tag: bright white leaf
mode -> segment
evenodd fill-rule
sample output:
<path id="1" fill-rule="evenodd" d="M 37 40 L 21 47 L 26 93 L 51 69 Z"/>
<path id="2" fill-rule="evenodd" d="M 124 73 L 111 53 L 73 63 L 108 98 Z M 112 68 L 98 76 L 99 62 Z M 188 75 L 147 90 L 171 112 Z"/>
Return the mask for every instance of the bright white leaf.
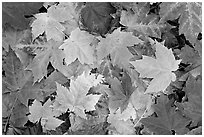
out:
<path id="1" fill-rule="evenodd" d="M 156 45 L 155 43 L 156 49 L 156 59 L 151 57 L 145 56 L 143 56 L 143 59 L 134 61 L 135 62 L 131 62 L 137 71 L 140 73 L 140 77 L 145 78 L 153 78 L 153 79 L 150 83 L 150 84 L 147 88 L 145 93 L 156 93 L 162 91 L 164 92 L 171 82 L 176 80 L 176 75 L 172 72 L 175 71 L 178 69 L 178 65 L 180 64 L 181 60 L 175 60 L 175 58 L 171 49 L 167 49 L 165 46 L 160 43 L 156 41 Z"/>

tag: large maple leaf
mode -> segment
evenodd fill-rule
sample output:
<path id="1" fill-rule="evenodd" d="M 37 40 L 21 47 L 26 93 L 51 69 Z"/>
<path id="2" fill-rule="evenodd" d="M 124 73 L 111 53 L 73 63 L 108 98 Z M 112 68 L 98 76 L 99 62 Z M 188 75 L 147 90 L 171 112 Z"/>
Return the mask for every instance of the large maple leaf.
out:
<path id="1" fill-rule="evenodd" d="M 156 59 L 151 57 L 145 56 L 144 55 L 142 60 L 137 60 L 133 62 L 132 63 L 136 70 L 140 73 L 140 77 L 145 78 L 153 78 L 153 79 L 150 83 L 150 84 L 147 88 L 145 93 L 156 93 L 161 91 L 165 91 L 165 90 L 169 85 L 171 82 L 176 80 L 176 75 L 171 71 L 176 71 L 178 68 L 179 63 L 180 65 L 181 60 L 175 60 L 175 58 L 173 54 L 171 49 L 167 49 L 163 44 L 156 41 L 156 45 L 155 43 L 156 49 Z"/>
<path id="2" fill-rule="evenodd" d="M 66 88 L 57 83 L 57 95 L 55 103 L 56 107 L 56 109 L 60 111 L 61 112 L 66 112 L 67 110 L 68 109 L 78 115 L 82 117 L 82 118 L 86 118 L 86 116 L 84 110 L 90 111 L 95 109 L 94 107 L 95 105 L 98 101 L 100 97 L 100 95 L 93 95 L 91 94 L 87 95 L 88 91 L 92 86 L 96 85 L 96 83 L 94 83 L 95 79 L 93 75 L 91 75 L 85 76 L 84 72 L 83 74 L 79 76 L 76 80 L 71 80 L 69 90 Z"/>
<path id="3" fill-rule="evenodd" d="M 41 118 L 41 122 L 44 130 L 53 130 L 57 127 L 62 123 L 65 122 L 61 120 L 56 118 L 55 116 L 55 114 L 56 116 L 55 111 L 52 110 L 52 103 L 49 99 L 42 107 L 42 103 L 36 100 L 35 100 L 32 105 L 32 106 L 29 107 L 29 110 L 31 114 L 28 117 L 30 121 L 34 123 L 40 120 Z"/>
<path id="4" fill-rule="evenodd" d="M 183 134 L 188 131 L 185 127 L 189 124 L 189 120 L 182 115 L 183 114 L 179 112 L 181 111 L 176 111 L 175 107 L 172 107 L 172 103 L 168 98 L 168 97 L 163 94 L 160 94 L 162 95 L 158 98 L 157 99 L 157 104 L 154 104 L 153 107 L 157 115 L 157 117 L 153 116 L 142 118 L 140 122 L 146 126 L 149 130 L 159 135 L 171 135 L 173 129 L 176 133 L 177 134 Z"/>
<path id="5" fill-rule="evenodd" d="M 193 44 L 195 44 L 197 37 L 200 32 L 202 32 L 202 3 L 200 2 L 165 2 L 160 5 L 161 8 L 160 11 L 161 20 L 160 18 L 160 23 L 163 23 L 168 20 L 174 20 L 178 18 L 179 16 L 179 34 L 184 34 L 187 39 Z"/>
<path id="6" fill-rule="evenodd" d="M 129 59 L 134 56 L 130 53 L 127 47 L 129 46 L 133 46 L 135 44 L 142 43 L 142 39 L 141 41 L 138 37 L 134 36 L 133 35 L 131 32 L 124 32 L 120 31 L 120 28 L 119 28 L 112 33 L 113 34 L 108 34 L 106 38 L 99 38 L 100 41 L 97 47 L 97 54 L 98 60 L 101 60 L 109 54 L 111 54 L 111 57 L 113 61 L 113 64 L 116 65 L 116 64 L 120 66 L 121 67 L 127 67 L 129 63 Z"/>
<path id="7" fill-rule="evenodd" d="M 87 64 L 93 64 L 94 58 L 94 48 L 90 45 L 94 40 L 94 36 L 85 31 L 82 31 L 78 28 L 76 28 L 76 29 L 72 31 L 70 37 L 66 40 L 64 42 L 60 47 L 60 49 L 64 49 L 64 53 L 66 56 L 65 55 L 65 60 L 67 64 L 68 65 L 73 62 L 78 58 L 78 59 L 82 64 L 86 63 Z"/>
<path id="8" fill-rule="evenodd" d="M 139 2 L 138 4 L 134 4 L 133 11 L 134 9 L 134 14 L 133 14 L 129 11 L 122 10 L 120 23 L 128 27 L 128 30 L 133 31 L 133 30 L 140 34 L 149 36 L 154 37 L 161 38 L 161 32 L 160 30 L 163 26 L 163 24 L 158 24 L 158 16 L 155 14 L 148 14 L 150 10 L 150 3 L 146 2 Z"/>

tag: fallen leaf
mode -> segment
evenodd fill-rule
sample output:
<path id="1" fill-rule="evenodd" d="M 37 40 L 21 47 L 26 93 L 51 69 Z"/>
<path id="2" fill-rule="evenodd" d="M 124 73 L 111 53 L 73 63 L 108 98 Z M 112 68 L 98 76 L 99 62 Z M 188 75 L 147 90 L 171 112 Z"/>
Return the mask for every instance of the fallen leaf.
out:
<path id="1" fill-rule="evenodd" d="M 32 106 L 29 107 L 29 110 L 31 114 L 29 115 L 28 116 L 29 120 L 34 123 L 40 120 L 41 118 L 42 125 L 44 130 L 53 130 L 57 127 L 62 123 L 65 121 L 60 120 L 53 116 L 55 115 L 55 114 L 53 110 L 52 109 L 52 104 L 51 100 L 48 100 L 42 107 L 42 103 L 36 100 L 35 100 L 32 105 Z"/>
<path id="2" fill-rule="evenodd" d="M 184 34 L 187 40 L 189 40 L 193 46 L 196 42 L 196 38 L 197 40 L 198 33 L 202 32 L 202 3 L 198 2 L 163 2 L 165 3 L 161 3 L 160 8 L 161 6 L 160 13 L 161 20 L 158 22 L 163 23 L 168 20 L 173 20 L 179 18 L 179 35 Z"/>
<path id="3" fill-rule="evenodd" d="M 134 61 L 135 62 L 131 62 L 132 64 L 135 68 L 140 74 L 140 77 L 145 78 L 153 78 L 153 79 L 150 83 L 150 84 L 147 88 L 145 93 L 156 93 L 162 91 L 164 92 L 171 82 L 176 80 L 176 75 L 171 71 L 176 71 L 178 68 L 179 63 L 180 65 L 181 60 L 175 60 L 175 58 L 171 49 L 167 49 L 163 44 L 156 41 L 155 47 L 156 45 L 156 50 L 155 55 L 156 53 L 156 59 L 151 57 L 145 56 L 143 54 L 143 59 Z"/>
<path id="4" fill-rule="evenodd" d="M 129 46 L 133 46 L 135 44 L 142 43 L 143 41 L 139 39 L 139 38 L 135 36 L 130 32 L 124 32 L 120 31 L 120 28 L 117 28 L 112 34 L 108 34 L 106 38 L 101 38 L 99 37 L 100 42 L 99 43 L 97 47 L 97 58 L 98 60 L 102 60 L 103 58 L 107 57 L 108 54 L 110 54 L 113 61 L 112 61 L 114 65 L 120 65 L 118 66 L 125 68 L 123 67 L 128 67 L 129 61 L 130 58 L 134 56 L 130 52 L 127 47 Z"/>
<path id="5" fill-rule="evenodd" d="M 73 112 L 77 115 L 85 119 L 86 119 L 85 110 L 90 111 L 95 109 L 95 105 L 98 101 L 101 95 L 90 95 L 92 94 L 87 95 L 88 92 L 91 87 L 94 86 L 92 79 L 94 80 L 94 76 L 85 76 L 84 72 L 83 74 L 79 76 L 76 80 L 71 80 L 69 90 L 66 88 L 57 83 L 57 95 L 55 103 L 56 107 L 55 108 L 61 112 L 66 112 L 67 110 L 68 109 Z"/>
<path id="6" fill-rule="evenodd" d="M 73 62 L 78 58 L 79 61 L 83 64 L 93 64 L 94 58 L 94 48 L 90 45 L 93 41 L 94 40 L 94 36 L 85 31 L 82 31 L 78 28 L 76 28 L 76 29 L 72 31 L 70 37 L 66 40 L 64 42 L 59 48 L 65 50 L 63 51 L 65 55 L 65 60 L 67 64 L 68 65 Z"/>
<path id="7" fill-rule="evenodd" d="M 175 107 L 172 107 L 172 104 L 168 97 L 163 94 L 162 93 L 158 99 L 157 97 L 157 104 L 155 104 L 154 103 L 153 108 L 157 115 L 157 117 L 153 116 L 142 118 L 140 122 L 145 125 L 148 129 L 156 134 L 161 135 L 171 135 L 173 130 L 178 134 L 189 131 L 186 128 L 186 127 L 189 123 L 190 122 L 189 119 L 185 118 L 180 111 L 175 109 Z"/>

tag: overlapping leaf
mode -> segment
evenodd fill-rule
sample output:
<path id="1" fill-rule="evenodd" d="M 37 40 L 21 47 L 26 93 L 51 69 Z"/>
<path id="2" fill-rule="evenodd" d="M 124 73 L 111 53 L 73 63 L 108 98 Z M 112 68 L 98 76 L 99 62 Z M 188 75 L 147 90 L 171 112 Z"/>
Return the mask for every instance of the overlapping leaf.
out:
<path id="1" fill-rule="evenodd" d="M 83 25 L 87 28 L 89 32 L 93 32 L 104 35 L 105 34 L 107 33 L 110 27 L 111 22 L 112 18 L 113 17 L 109 14 L 113 14 L 115 11 L 114 7 L 108 2 L 104 2 L 100 3 L 96 2 L 92 2 L 90 3 L 86 3 L 86 6 L 82 9 L 81 13 L 81 17 Z"/>
<path id="2" fill-rule="evenodd" d="M 67 64 L 68 65 L 73 62 L 78 58 L 78 59 L 82 64 L 86 63 L 87 64 L 93 64 L 94 58 L 94 48 L 90 45 L 93 41 L 94 40 L 94 36 L 85 31 L 82 31 L 78 28 L 76 28 L 76 29 L 72 31 L 70 37 L 66 40 L 64 42 L 60 47 L 60 49 L 63 49 L 66 56 L 65 55 L 65 60 Z"/>
<path id="3" fill-rule="evenodd" d="M 109 54 L 111 54 L 111 57 L 113 61 L 113 64 L 116 65 L 116 64 L 120 66 L 121 67 L 127 67 L 129 63 L 130 62 L 128 62 L 131 57 L 133 57 L 131 53 L 129 51 L 127 47 L 129 46 L 133 46 L 135 44 L 142 43 L 142 39 L 141 41 L 138 37 L 133 36 L 131 32 L 124 32 L 120 31 L 120 28 L 119 28 L 112 33 L 113 34 L 108 34 L 106 38 L 100 38 L 100 41 L 97 48 L 97 54 L 98 60 L 100 60 L 107 56 Z"/>
<path id="4" fill-rule="evenodd" d="M 34 79 L 31 71 L 28 71 L 24 70 L 23 66 L 20 61 L 17 57 L 15 53 L 11 48 L 8 54 L 5 67 L 3 68 L 5 71 L 5 76 L 3 79 L 3 84 L 2 82 L 3 88 L 3 93 L 17 93 L 16 96 L 22 104 L 23 103 L 26 107 L 28 104 L 28 100 L 37 98 L 41 100 L 43 100 L 43 93 L 47 93 L 48 94 L 53 92 L 56 90 L 53 84 L 53 81 L 46 82 L 44 81 L 37 83 L 34 84 Z"/>
<path id="5" fill-rule="evenodd" d="M 65 65 L 63 65 L 63 59 L 65 56 L 61 49 L 60 51 L 58 48 L 60 46 L 60 42 L 56 42 L 53 40 L 51 40 L 46 43 L 47 44 L 41 45 L 36 45 L 36 47 L 39 46 L 39 47 L 42 46 L 43 48 L 44 49 L 39 52 L 37 52 L 37 54 L 30 65 L 27 68 L 27 69 L 32 70 L 34 77 L 34 82 L 39 81 L 45 77 L 47 76 L 47 67 L 50 61 L 51 63 L 55 69 L 57 69 L 67 76 L 68 76 L 67 72 L 66 71 Z"/>
<path id="6" fill-rule="evenodd" d="M 28 121 L 27 114 L 29 113 L 28 108 L 26 105 L 22 104 L 20 100 L 16 97 L 18 96 L 17 93 L 6 93 L 8 94 L 3 94 L 2 97 L 2 117 L 6 118 L 4 117 L 11 118 L 6 122 L 10 122 L 5 124 L 9 124 L 15 127 L 23 127 L 26 123 Z"/>
<path id="7" fill-rule="evenodd" d="M 34 39 L 45 32 L 47 40 L 54 39 L 52 40 L 59 41 L 63 41 L 64 33 L 62 32 L 66 29 L 65 28 L 60 22 L 64 22 L 68 20 L 69 20 L 68 23 L 72 23 L 74 21 L 75 15 L 73 7 L 74 6 L 72 3 L 68 4 L 63 4 L 62 2 L 59 6 L 53 5 L 49 8 L 48 9 L 47 13 L 40 13 L 35 15 L 36 18 L 31 25 L 32 29 L 32 32 L 34 36 Z"/>
<path id="8" fill-rule="evenodd" d="M 202 82 L 200 77 L 194 78 L 193 76 L 189 75 L 185 89 L 184 89 L 186 93 L 188 98 L 188 102 L 185 102 L 180 105 L 182 105 L 184 109 L 184 113 L 193 120 L 193 124 L 196 124 L 196 126 L 198 122 L 201 122 L 202 118 Z"/>
<path id="9" fill-rule="evenodd" d="M 116 78 L 108 78 L 107 81 L 110 84 L 111 88 L 111 89 L 106 91 L 108 95 L 109 99 L 109 108 L 113 110 L 114 111 L 120 108 L 120 111 L 123 112 L 126 108 L 128 106 L 130 97 L 135 88 L 134 87 L 132 84 L 131 79 L 127 73 L 124 73 L 124 77 L 123 77 L 122 81 L 120 81 Z"/>
<path id="10" fill-rule="evenodd" d="M 178 18 L 179 16 L 179 34 L 184 34 L 187 39 L 193 44 L 195 44 L 198 34 L 198 33 L 202 32 L 202 3 L 200 2 L 165 2 L 160 5 L 161 8 L 160 11 L 161 20 L 160 18 L 160 23 L 163 23 L 168 20 L 174 20 Z"/>
<path id="11" fill-rule="evenodd" d="M 40 120 L 40 118 L 42 123 L 43 129 L 49 130 L 52 130 L 59 126 L 59 125 L 64 122 L 63 121 L 58 119 L 55 117 L 54 118 L 55 114 L 55 113 L 52 109 L 52 103 L 49 99 L 43 106 L 42 103 L 36 100 L 35 100 L 32 105 L 32 106 L 29 107 L 29 110 L 31 114 L 28 117 L 30 121 L 35 123 L 36 122 Z"/>
<path id="12" fill-rule="evenodd" d="M 71 2 L 60 2 L 56 7 L 55 5 L 55 10 L 54 10 L 51 12 L 53 17 L 60 22 L 64 22 L 62 24 L 65 28 L 64 32 L 68 35 L 70 35 L 71 31 L 72 31 L 78 27 L 79 14 L 77 9 L 78 7 L 77 3 Z"/>
<path id="13" fill-rule="evenodd" d="M 186 64 L 190 64 L 190 69 L 189 74 L 190 72 L 193 76 L 197 77 L 196 76 L 201 74 L 202 68 L 202 56 L 199 55 L 199 51 L 196 51 L 195 48 L 193 48 L 187 45 L 184 45 L 186 46 L 182 48 L 181 51 L 180 55 L 179 56 L 182 60 L 182 62 Z M 185 75 L 181 77 L 187 76 Z M 203 49 L 198 49 L 201 50 Z"/>
<path id="14" fill-rule="evenodd" d="M 146 92 L 144 93 L 156 93 L 160 91 L 165 91 L 165 90 L 169 85 L 171 82 L 176 80 L 176 77 L 174 73 L 172 73 L 172 71 L 176 71 L 181 60 L 175 60 L 175 58 L 173 54 L 171 49 L 167 49 L 164 45 L 158 42 L 157 41 L 155 45 L 156 47 L 156 59 L 151 57 L 145 56 L 144 55 L 142 60 L 137 60 L 133 62 L 132 63 L 136 70 L 140 73 L 140 77 L 145 78 L 153 78 L 153 79 L 150 83 L 150 84 L 147 88 Z"/>
<path id="15" fill-rule="evenodd" d="M 116 112 L 115 110 L 110 108 L 110 116 L 109 114 L 107 122 L 111 123 L 111 127 L 115 128 L 118 133 L 125 135 L 130 134 L 134 134 L 135 130 L 134 128 L 134 124 L 129 120 L 131 119 L 135 119 L 136 117 L 136 112 L 131 103 L 129 103 L 127 107 L 122 113 L 120 109 L 119 108 Z"/>
<path id="16" fill-rule="evenodd" d="M 94 107 L 95 105 L 98 101 L 100 97 L 100 95 L 93 95 L 91 94 L 87 95 L 89 89 L 97 83 L 93 83 L 95 79 L 94 76 L 90 75 L 86 76 L 83 72 L 83 74 L 79 76 L 76 80 L 72 80 L 70 83 L 70 87 L 69 90 L 66 88 L 57 83 L 57 95 L 55 105 L 56 105 L 55 109 L 59 110 L 61 112 L 66 112 L 68 109 L 73 112 L 77 115 L 83 117 L 81 118 L 86 118 L 85 112 L 84 112 L 85 110 L 90 111 L 95 109 Z"/>
<path id="17" fill-rule="evenodd" d="M 149 3 L 141 2 L 137 4 L 134 4 L 134 11 L 133 15 L 130 11 L 125 11 L 123 10 L 121 14 L 121 19 L 120 23 L 124 25 L 125 26 L 127 26 L 129 30 L 133 31 L 134 30 L 138 32 L 140 34 L 145 35 L 143 36 L 148 36 L 160 38 L 161 36 L 161 32 L 160 30 L 163 26 L 163 24 L 158 24 L 158 17 L 159 16 L 155 15 L 148 14 L 150 9 L 150 5 Z"/>
<path id="18" fill-rule="evenodd" d="M 157 134 L 162 135 L 171 135 L 173 129 L 176 133 L 177 134 L 184 134 L 188 131 L 186 128 L 190 121 L 183 116 L 182 113 L 179 112 L 179 109 L 177 112 L 176 110 L 173 106 L 172 108 L 172 103 L 168 98 L 168 97 L 163 94 L 157 99 L 157 104 L 153 105 L 154 111 L 156 112 L 157 116 L 158 117 L 153 116 L 142 118 L 140 122 L 144 124 L 148 129 Z"/>
<path id="19" fill-rule="evenodd" d="M 8 23 L 15 27 L 17 29 L 25 29 L 29 28 L 29 23 L 30 19 L 26 18 L 25 19 L 25 15 L 31 15 L 37 13 L 39 9 L 40 9 L 43 4 L 42 2 L 3 2 L 2 5 L 2 22 L 3 26 Z"/>
<path id="20" fill-rule="evenodd" d="M 9 26 L 7 27 L 6 27 L 4 31 L 2 33 L 2 46 L 8 53 L 9 49 L 9 45 L 12 48 L 16 46 L 16 44 L 21 43 L 25 43 L 27 44 L 31 42 L 31 31 L 27 29 L 28 30 L 22 30 L 24 31 L 17 30 Z"/>

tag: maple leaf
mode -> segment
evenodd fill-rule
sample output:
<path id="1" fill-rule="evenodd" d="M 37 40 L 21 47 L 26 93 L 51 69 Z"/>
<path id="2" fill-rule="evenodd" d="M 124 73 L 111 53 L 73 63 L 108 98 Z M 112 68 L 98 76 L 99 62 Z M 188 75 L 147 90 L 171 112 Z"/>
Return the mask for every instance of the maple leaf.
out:
<path id="1" fill-rule="evenodd" d="M 108 93 L 109 101 L 109 108 L 115 110 L 119 108 L 120 108 L 121 112 L 123 112 L 126 108 L 128 105 L 130 97 L 135 88 L 132 85 L 131 79 L 129 75 L 126 73 L 124 73 L 124 77 L 122 78 L 122 82 L 120 81 L 116 78 L 108 78 L 106 79 L 109 84 L 110 84 L 111 88 L 110 90 L 106 90 L 107 95 Z"/>
<path id="2" fill-rule="evenodd" d="M 34 34 L 34 39 L 45 32 L 47 40 L 54 39 L 52 40 L 59 41 L 63 41 L 63 37 L 64 35 L 63 30 L 64 32 L 65 28 L 60 22 L 63 22 L 70 19 L 70 15 L 66 13 L 70 13 L 64 7 L 60 6 L 53 5 L 48 9 L 47 13 L 41 13 L 34 15 L 36 19 L 36 21 L 35 19 L 31 25 L 32 29 L 33 36 Z"/>
<path id="3" fill-rule="evenodd" d="M 106 128 L 107 124 L 104 122 L 106 122 L 105 119 L 101 119 L 101 118 L 88 115 L 87 114 L 87 119 L 84 119 L 80 117 L 73 114 L 70 114 L 69 116 L 71 127 L 69 129 L 68 134 L 71 135 L 105 135 L 106 131 L 107 130 L 103 130 Z"/>
<path id="4" fill-rule="evenodd" d="M 83 74 L 76 78 L 78 79 L 74 80 L 71 80 L 70 84 L 70 88 L 69 90 L 66 88 L 57 83 L 57 95 L 55 103 L 56 107 L 59 111 L 64 112 L 69 108 L 69 110 L 74 112 L 77 116 L 78 115 L 83 118 L 87 118 L 86 117 L 84 110 L 90 111 L 95 109 L 94 107 L 95 105 L 98 101 L 100 97 L 100 95 L 87 95 L 89 88 L 95 85 L 95 83 L 93 83 L 93 80 L 95 80 L 94 76 L 88 75 L 90 76 L 85 76 L 84 72 Z"/>
<path id="5" fill-rule="evenodd" d="M 9 47 L 9 51 L 6 60 L 6 64 L 3 69 L 4 69 L 5 73 L 5 77 L 3 77 L 2 86 L 3 84 L 3 93 L 12 92 L 16 92 L 19 94 L 16 94 L 20 101 L 27 106 L 27 102 L 28 98 L 20 98 L 20 96 L 22 96 L 28 92 L 24 90 L 27 84 L 28 83 L 29 83 L 33 84 L 32 77 L 32 73 L 29 71 L 25 71 L 19 59 L 16 55 L 14 51 L 10 48 Z M 36 92 L 30 92 L 29 95 L 30 98 L 35 98 L 36 96 Z"/>
<path id="6" fill-rule="evenodd" d="M 77 3 L 71 2 L 60 2 L 57 6 L 58 12 L 60 13 L 55 12 L 55 17 L 58 18 L 62 18 L 59 20 L 65 21 L 62 23 L 65 28 L 64 33 L 68 35 L 70 35 L 71 32 L 78 27 L 79 13 L 78 7 Z"/>
<path id="7" fill-rule="evenodd" d="M 165 3 L 161 3 L 160 8 L 161 6 L 160 12 L 161 20 L 160 18 L 160 23 L 162 23 L 168 20 L 174 20 L 178 18 L 179 16 L 179 35 L 184 34 L 187 39 L 193 44 L 195 43 L 198 35 L 198 33 L 202 32 L 202 3 L 198 2 L 163 2 Z"/>
<path id="8" fill-rule="evenodd" d="M 135 119 L 136 117 L 136 112 L 132 104 L 132 103 L 129 102 L 127 107 L 122 113 L 120 109 L 117 109 L 117 110 L 109 108 L 110 112 L 109 116 L 108 117 L 108 122 L 112 123 L 111 122 L 113 119 L 118 120 L 123 120 L 125 121 L 131 118 L 131 119 Z"/>
<path id="9" fill-rule="evenodd" d="M 127 108 L 121 113 L 122 112 L 118 110 L 115 112 L 111 111 L 111 112 L 108 118 L 107 122 L 111 123 L 110 128 L 115 128 L 116 132 L 123 135 L 128 135 L 135 134 L 134 124 L 130 121 L 131 116 L 133 118 L 137 117 L 136 116 L 136 112 L 131 104 L 132 103 L 129 103 Z"/>
<path id="10" fill-rule="evenodd" d="M 161 38 L 161 34 L 160 30 L 163 26 L 163 24 L 158 24 L 158 15 L 148 14 L 150 10 L 150 4 L 147 2 L 139 2 L 138 4 L 134 4 L 134 13 L 133 15 L 130 11 L 126 11 L 122 10 L 120 23 L 123 25 L 128 27 L 128 30 L 133 31 L 134 29 L 137 33 L 147 36 L 145 35 L 153 37 Z"/>
<path id="11" fill-rule="evenodd" d="M 172 107 L 172 104 L 168 97 L 163 94 L 162 93 L 158 99 L 157 97 L 157 104 L 155 104 L 152 106 L 157 115 L 157 117 L 153 116 L 142 118 L 140 122 L 146 126 L 149 130 L 157 134 L 161 135 L 171 135 L 173 130 L 178 134 L 185 132 L 187 132 L 186 125 L 190 124 L 189 123 L 189 120 L 182 115 L 179 110 L 176 111 L 175 107 Z"/>
<path id="12" fill-rule="evenodd" d="M 156 49 L 156 59 L 151 57 L 145 56 L 143 54 L 143 59 L 141 60 L 137 60 L 133 62 L 132 63 L 136 70 L 140 73 L 140 77 L 145 78 L 153 78 L 153 79 L 150 83 L 150 84 L 147 88 L 145 93 L 156 93 L 161 91 L 165 91 L 165 90 L 169 85 L 171 82 L 176 80 L 176 75 L 171 71 L 176 71 L 178 68 L 179 63 L 180 65 L 181 60 L 175 60 L 175 58 L 173 54 L 171 49 L 167 49 L 164 45 L 156 41 L 156 45 L 155 43 Z"/>
<path id="13" fill-rule="evenodd" d="M 113 34 L 108 34 L 106 38 L 99 38 L 100 41 L 97 47 L 97 54 L 98 60 L 101 60 L 109 54 L 111 54 L 111 57 L 113 61 L 113 64 L 116 65 L 116 64 L 123 67 L 127 67 L 129 63 L 129 59 L 134 56 L 130 53 L 127 47 L 129 46 L 133 46 L 135 44 L 142 43 L 142 39 L 141 41 L 138 37 L 133 36 L 131 32 L 124 32 L 120 31 L 120 28 L 119 28 L 112 33 Z"/>
<path id="14" fill-rule="evenodd" d="M 133 105 L 136 110 L 142 109 L 146 108 L 144 109 L 148 108 L 148 106 L 151 100 L 151 96 L 147 94 L 144 94 L 144 92 L 138 90 L 140 89 L 138 88 L 132 93 L 131 97 L 131 101 L 130 101 Z"/>
<path id="15" fill-rule="evenodd" d="M 64 75 L 65 73 L 67 77 L 68 75 L 66 71 L 65 65 L 63 65 L 63 60 L 65 56 L 62 50 L 58 49 L 61 43 L 53 40 L 49 40 L 46 44 L 42 45 L 36 45 L 36 47 L 43 47 L 43 50 L 40 50 L 40 52 L 37 52 L 36 55 L 33 60 L 27 67 L 28 70 L 32 70 L 34 78 L 34 82 L 39 81 L 45 77 L 47 76 L 47 67 L 50 61 L 52 65 L 52 66 L 60 71 L 62 71 Z M 32 46 L 31 44 L 30 46 Z"/>
<path id="16" fill-rule="evenodd" d="M 3 89 L 2 87 L 3 93 L 3 94 L 12 93 L 17 93 L 16 96 L 17 99 L 26 106 L 28 105 L 28 100 L 31 99 L 35 99 L 37 98 L 41 100 L 43 99 L 43 93 L 51 93 L 55 91 L 57 89 L 52 86 L 54 84 L 51 82 L 47 82 L 43 81 L 40 83 L 35 83 L 34 85 L 34 79 L 31 71 L 24 70 L 24 69 L 19 59 L 16 55 L 14 51 L 11 48 L 7 56 L 6 64 L 3 68 L 5 71 L 5 77 L 3 77 L 3 82 L 2 80 Z"/>
<path id="17" fill-rule="evenodd" d="M 64 122 L 64 121 L 58 119 L 54 117 L 55 114 L 53 110 L 52 111 L 52 107 L 51 103 L 52 104 L 51 100 L 48 100 L 42 107 L 42 103 L 36 100 L 35 100 L 32 105 L 32 106 L 29 107 L 29 110 L 31 114 L 29 115 L 28 116 L 29 120 L 34 123 L 37 121 L 39 121 L 41 118 L 42 125 L 45 131 L 46 130 L 52 130 L 54 129 Z"/>
<path id="18" fill-rule="evenodd" d="M 73 62 L 78 58 L 78 59 L 82 64 L 86 63 L 87 64 L 93 64 L 94 58 L 94 48 L 90 45 L 93 41 L 94 40 L 94 36 L 85 31 L 82 31 L 78 28 L 76 28 L 76 29 L 72 31 L 70 37 L 66 40 L 64 42 L 60 47 L 60 49 L 63 49 L 66 56 L 65 55 L 65 60 L 67 64 L 68 65 Z"/>
<path id="19" fill-rule="evenodd" d="M 199 79 L 199 75 L 197 78 L 195 78 L 191 75 L 189 75 L 186 85 L 186 88 L 185 86 L 184 90 L 187 96 L 188 100 L 188 102 L 184 102 L 180 105 L 183 106 L 184 112 L 184 114 L 191 118 L 192 119 L 194 124 L 197 125 L 198 122 L 202 120 L 202 89 L 202 81 L 200 77 Z"/>
<path id="20" fill-rule="evenodd" d="M 114 7 L 108 2 L 87 2 L 85 6 L 81 11 L 81 18 L 83 25 L 87 28 L 89 32 L 93 32 L 104 35 L 105 34 L 107 33 L 110 28 L 111 20 L 113 19 L 111 15 L 109 14 L 113 14 L 116 11 Z"/>
<path id="21" fill-rule="evenodd" d="M 2 117 L 10 117 L 9 121 L 9 125 L 10 124 L 15 127 L 23 127 L 26 123 L 28 121 L 27 114 L 29 113 L 28 108 L 26 105 L 22 104 L 20 100 L 17 97 L 17 93 L 15 92 L 11 92 L 13 93 L 6 94 L 2 94 Z"/>
<path id="22" fill-rule="evenodd" d="M 8 52 L 9 50 L 9 46 L 13 49 L 15 49 L 16 45 L 20 43 L 27 43 L 27 44 L 31 42 L 31 33 L 29 29 L 21 31 L 22 30 L 17 30 L 10 26 L 9 26 L 5 28 L 2 33 L 2 45 L 4 49 Z"/>
<path id="23" fill-rule="evenodd" d="M 196 66 L 202 64 L 201 62 L 201 58 L 198 53 L 195 49 L 190 47 L 191 46 L 185 45 L 186 46 L 182 48 L 181 51 L 180 55 L 179 56 L 182 60 L 183 63 L 190 64 L 195 64 Z"/>
<path id="24" fill-rule="evenodd" d="M 186 69 L 188 72 L 189 70 L 189 73 L 195 77 L 201 74 L 202 68 L 202 58 L 199 54 L 199 51 L 195 51 L 197 50 L 194 48 L 189 47 L 191 46 L 185 45 L 186 46 L 182 48 L 181 51 L 180 55 L 179 56 L 182 60 L 182 62 L 186 64 L 190 64 L 191 65 L 187 68 Z M 188 75 L 188 73 L 184 75 L 180 78 L 182 78 Z"/>
<path id="25" fill-rule="evenodd" d="M 40 8 L 43 4 L 43 2 L 3 2 L 2 5 L 2 22 L 3 26 L 8 23 L 15 27 L 17 29 L 23 30 L 28 28 L 30 27 L 29 24 L 30 19 L 29 18 L 25 18 L 25 15 L 31 15 L 37 13 Z"/>
<path id="26" fill-rule="evenodd" d="M 37 37 L 45 32 L 47 40 L 54 39 L 52 40 L 58 41 L 62 41 L 64 35 L 62 31 L 66 29 L 58 22 L 54 19 L 47 14 L 49 13 L 40 13 L 35 15 L 36 19 L 37 20 L 34 20 L 32 24 L 31 24 L 33 36 L 33 39 L 37 38 Z"/>

